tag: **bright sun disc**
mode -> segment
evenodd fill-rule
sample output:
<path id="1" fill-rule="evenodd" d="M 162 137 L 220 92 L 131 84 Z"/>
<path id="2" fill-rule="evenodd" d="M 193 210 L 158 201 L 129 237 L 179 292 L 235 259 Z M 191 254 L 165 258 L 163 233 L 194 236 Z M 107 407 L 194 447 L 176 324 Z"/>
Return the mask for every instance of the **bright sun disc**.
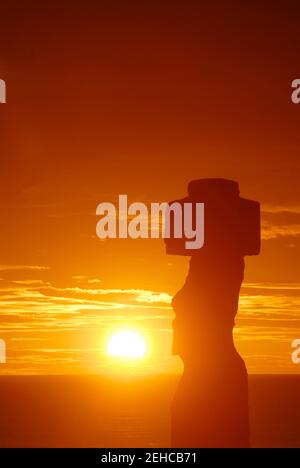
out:
<path id="1" fill-rule="evenodd" d="M 132 331 L 123 331 L 116 334 L 111 337 L 108 343 L 107 351 L 110 356 L 118 357 L 133 358 L 141 358 L 145 355 L 146 347 L 144 339 L 137 333 Z"/>

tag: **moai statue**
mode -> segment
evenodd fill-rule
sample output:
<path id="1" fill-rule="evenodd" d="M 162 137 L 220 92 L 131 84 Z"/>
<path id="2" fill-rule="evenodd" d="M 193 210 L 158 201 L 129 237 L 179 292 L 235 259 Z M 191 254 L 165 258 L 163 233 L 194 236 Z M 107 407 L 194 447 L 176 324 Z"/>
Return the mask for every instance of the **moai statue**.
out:
<path id="1" fill-rule="evenodd" d="M 232 333 L 238 308 L 239 294 L 244 275 L 244 256 L 249 255 L 258 255 L 260 250 L 260 204 L 240 197 L 238 183 L 224 179 L 199 179 L 191 182 L 188 187 L 188 197 L 177 201 L 181 203 L 204 203 L 204 246 L 198 250 L 186 250 L 185 239 L 176 239 L 172 236 L 165 240 L 167 254 L 186 255 L 191 256 L 189 271 L 184 287 L 174 296 L 172 303 L 176 315 L 173 324 L 173 353 L 181 357 L 184 364 L 184 372 L 176 392 L 172 407 L 172 447 L 250 447 L 248 399 L 248 376 L 244 362 L 234 346 Z"/>

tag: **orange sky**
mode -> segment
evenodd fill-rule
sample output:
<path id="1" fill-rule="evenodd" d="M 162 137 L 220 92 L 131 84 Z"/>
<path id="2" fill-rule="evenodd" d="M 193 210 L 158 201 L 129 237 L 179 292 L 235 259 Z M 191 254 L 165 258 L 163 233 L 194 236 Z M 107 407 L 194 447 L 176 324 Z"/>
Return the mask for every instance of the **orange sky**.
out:
<path id="1" fill-rule="evenodd" d="M 116 201 L 118 194 L 126 193 L 131 201 L 165 201 L 184 196 L 188 180 L 203 177 L 226 177 L 239 181 L 242 195 L 260 201 L 262 205 L 263 239 L 261 256 L 247 259 L 236 333 L 237 344 L 251 372 L 299 372 L 300 367 L 291 363 L 291 340 L 300 338 L 299 287 L 300 234 L 299 133 L 300 106 L 292 105 L 290 97 L 292 79 L 299 78 L 299 5 L 294 1 L 268 3 L 260 2 L 211 2 L 206 6 L 197 1 L 175 2 L 69 1 L 45 2 L 11 0 L 1 7 L 0 56 L 0 77 L 7 82 L 7 104 L 0 106 L 0 204 L 1 208 L 0 265 L 0 337 L 7 341 L 8 363 L 0 367 L 0 373 L 40 373 L 105 372 L 113 366 L 102 354 L 108 331 L 123 325 L 142 328 L 151 341 L 151 356 L 144 363 L 143 370 L 148 372 L 178 372 L 180 361 L 171 356 L 171 318 L 170 297 L 182 286 L 187 270 L 187 258 L 166 257 L 162 240 L 114 240 L 103 242 L 95 237 L 96 205 L 102 201 Z"/>

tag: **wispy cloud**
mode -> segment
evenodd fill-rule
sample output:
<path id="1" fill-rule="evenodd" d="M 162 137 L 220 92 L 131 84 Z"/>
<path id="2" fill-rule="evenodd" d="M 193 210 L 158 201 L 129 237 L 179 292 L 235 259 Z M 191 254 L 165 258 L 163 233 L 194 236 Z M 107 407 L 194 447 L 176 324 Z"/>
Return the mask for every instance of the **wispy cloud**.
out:
<path id="1" fill-rule="evenodd" d="M 51 268 L 46 266 L 32 265 L 0 265 L 0 271 L 39 271 L 48 270 Z"/>
<path id="2" fill-rule="evenodd" d="M 300 207 L 297 206 L 293 207 L 278 207 L 270 207 L 268 212 L 267 210 L 262 211 L 262 239 L 267 240 L 285 237 L 298 237 L 300 234 Z"/>
<path id="3" fill-rule="evenodd" d="M 296 237 L 300 236 L 300 224 L 282 225 L 276 225 L 266 221 L 262 221 L 262 238 L 263 240 L 267 240 L 274 239 L 282 237 Z"/>
<path id="4" fill-rule="evenodd" d="M 265 213 L 296 213 L 300 214 L 300 205 L 288 205 L 272 204 L 268 204 L 264 203 L 262 206 L 262 212 Z"/>

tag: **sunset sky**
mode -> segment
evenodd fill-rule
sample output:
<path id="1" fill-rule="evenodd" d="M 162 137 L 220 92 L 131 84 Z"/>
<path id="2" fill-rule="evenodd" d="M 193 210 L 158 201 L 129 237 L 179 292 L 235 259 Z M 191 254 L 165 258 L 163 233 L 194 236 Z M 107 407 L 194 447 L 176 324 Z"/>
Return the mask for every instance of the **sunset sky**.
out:
<path id="1" fill-rule="evenodd" d="M 103 201 L 116 202 L 119 194 L 128 194 L 129 201 L 153 202 L 170 200 L 186 195 L 188 181 L 204 177 L 223 177 L 239 181 L 242 196 L 260 201 L 262 209 L 262 251 L 260 256 L 246 258 L 246 273 L 235 334 L 237 346 L 245 360 L 250 373 L 300 373 L 300 366 L 291 363 L 291 341 L 300 337 L 300 106 L 291 103 L 291 81 L 300 77 L 299 56 L 299 30 L 300 4 L 294 0 L 267 2 L 212 1 L 205 6 L 200 1 L 46 1 L 12 0 L 1 6 L 0 55 L 0 76 L 7 84 L 7 104 L 0 104 L 0 195 L 1 217 L 0 250 L 0 337 L 7 343 L 7 364 L 0 366 L 0 374 L 23 374 L 114 373 L 120 370 L 114 359 L 106 355 L 107 338 L 122 328 L 137 330 L 144 335 L 149 347 L 145 360 L 132 365 L 134 371 L 144 373 L 175 373 L 181 371 L 181 361 L 171 355 L 173 312 L 170 303 L 172 295 L 184 284 L 189 259 L 165 255 L 163 240 L 99 240 L 96 236 L 96 206 Z"/>

